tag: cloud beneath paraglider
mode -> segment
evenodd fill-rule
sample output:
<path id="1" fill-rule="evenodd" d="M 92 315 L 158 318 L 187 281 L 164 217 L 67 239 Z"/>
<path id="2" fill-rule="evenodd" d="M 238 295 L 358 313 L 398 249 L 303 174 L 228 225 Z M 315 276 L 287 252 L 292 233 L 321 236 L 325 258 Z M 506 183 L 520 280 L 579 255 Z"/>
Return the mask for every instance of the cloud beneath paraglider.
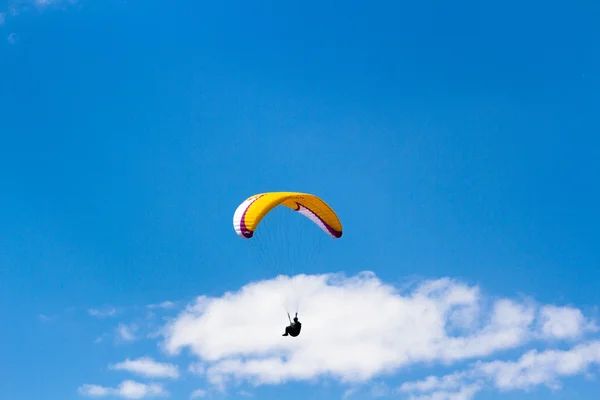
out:
<path id="1" fill-rule="evenodd" d="M 146 322 L 165 321 L 156 334 L 145 336 L 157 344 L 163 355 L 182 362 L 157 362 L 149 355 L 116 361 L 108 365 L 108 369 L 150 380 L 146 382 L 126 381 L 116 388 L 87 383 L 79 388 L 80 395 L 95 397 L 149 398 L 169 395 L 164 386 L 151 380 L 166 379 L 170 386 L 177 385 L 183 376 L 204 383 L 203 387 L 190 388 L 189 398 L 209 397 L 212 391 L 224 391 L 237 386 L 236 393 L 247 389 L 239 385 L 277 385 L 292 381 L 314 381 L 324 378 L 338 380 L 344 387 L 343 398 L 350 398 L 362 394 L 372 397 L 398 396 L 412 400 L 473 400 L 486 389 L 503 391 L 526 390 L 539 385 L 558 390 L 563 377 L 590 374 L 595 365 L 600 365 L 600 340 L 596 324 L 578 308 L 561 305 L 540 304 L 530 298 L 494 298 L 483 293 L 480 288 L 450 278 L 413 282 L 400 288 L 383 282 L 369 271 L 351 277 L 335 274 L 286 277 L 251 283 L 234 292 L 229 292 L 217 297 L 198 296 L 181 309 L 169 301 L 139 308 L 143 314 L 149 309 L 159 314 Z M 135 321 L 117 321 L 117 330 L 122 345 L 142 338 L 144 317 Z M 287 323 L 286 308 L 293 313 L 298 305 L 303 326 L 301 336 L 294 338 L 281 336 Z M 399 385 L 379 382 L 382 378 L 390 379 L 407 368 L 412 370 L 435 368 L 416 380 Z M 507 354 L 517 358 L 506 361 Z"/>
<path id="2" fill-rule="evenodd" d="M 214 298 L 200 296 L 163 329 L 164 341 L 162 345 L 169 354 L 176 355 L 186 348 L 204 363 L 207 382 L 222 387 L 229 382 L 244 380 L 256 385 L 282 383 L 294 380 L 310 380 L 324 376 L 333 377 L 347 383 L 366 382 L 382 374 L 392 373 L 405 366 L 436 363 L 448 365 L 461 361 L 477 360 L 505 350 L 519 348 L 531 342 L 580 338 L 596 328 L 577 308 L 537 305 L 532 299 L 515 300 L 503 298 L 492 300 L 482 295 L 478 287 L 470 286 L 448 278 L 422 282 L 404 291 L 382 282 L 373 273 L 368 272 L 349 278 L 337 275 L 301 276 L 290 279 L 285 277 L 249 284 L 237 292 Z M 300 319 L 303 323 L 302 334 L 294 339 L 281 336 L 287 321 L 283 304 L 294 304 L 295 298 L 300 299 Z M 465 398 L 477 392 L 477 382 L 462 388 Z"/>

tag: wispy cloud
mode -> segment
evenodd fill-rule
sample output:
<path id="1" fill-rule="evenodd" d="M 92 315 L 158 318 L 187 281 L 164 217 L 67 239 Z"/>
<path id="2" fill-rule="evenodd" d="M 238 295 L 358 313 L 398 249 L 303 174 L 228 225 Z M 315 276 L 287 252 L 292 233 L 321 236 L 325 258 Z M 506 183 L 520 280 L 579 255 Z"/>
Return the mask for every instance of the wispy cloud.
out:
<path id="1" fill-rule="evenodd" d="M 569 350 L 551 350 L 541 351 L 533 350 L 526 353 L 516 362 L 504 361 L 497 361 L 477 364 L 474 372 L 481 374 L 492 380 L 496 388 L 509 390 L 514 389 L 526 389 L 538 385 L 544 385 L 555 389 L 561 386 L 559 381 L 560 377 L 577 375 L 586 372 L 591 365 L 600 365 L 600 341 L 593 341 L 578 345 Z"/>
<path id="2" fill-rule="evenodd" d="M 205 368 L 203 364 L 198 362 L 196 363 L 191 363 L 188 368 L 188 371 L 194 374 L 199 375 L 203 375 L 205 372 Z"/>
<path id="3" fill-rule="evenodd" d="M 441 377 L 430 376 L 423 380 L 414 382 L 406 382 L 397 391 L 412 394 L 411 399 L 450 398 L 444 397 L 440 393 L 454 394 L 461 399 L 471 399 L 486 384 L 502 391 L 513 390 L 526 390 L 536 386 L 543 385 L 558 390 L 561 386 L 560 377 L 585 374 L 592 365 L 600 365 L 600 341 L 591 341 L 576 346 L 568 350 L 548 350 L 542 351 L 532 350 L 524 354 L 516 361 L 505 361 L 477 362 L 468 370 L 457 372 Z"/>
<path id="4" fill-rule="evenodd" d="M 405 382 L 399 389 L 400 392 L 427 392 L 443 390 L 444 391 L 452 390 L 460 388 L 463 384 L 463 382 L 468 375 L 465 373 L 456 372 L 456 373 L 446 375 L 441 378 L 433 376 L 430 376 L 423 380 L 411 382 Z"/>
<path id="5" fill-rule="evenodd" d="M 354 395 L 358 390 L 358 388 L 356 387 L 351 387 L 353 388 L 346 389 L 342 395 L 342 399 L 347 399 Z"/>
<path id="6" fill-rule="evenodd" d="M 190 398 L 193 399 L 198 398 L 202 398 L 206 396 L 207 395 L 207 391 L 202 389 L 196 389 L 198 390 L 194 390 L 190 395 Z"/>
<path id="7" fill-rule="evenodd" d="M 136 324 L 125 325 L 127 324 L 119 324 L 116 329 L 117 337 L 119 339 L 122 341 L 128 342 L 135 341 L 137 338 L 136 333 L 139 328 Z"/>
<path id="8" fill-rule="evenodd" d="M 171 309 L 176 307 L 176 303 L 175 303 L 171 301 L 165 301 L 158 304 L 151 304 L 147 306 L 147 308 L 152 309 Z"/>
<path id="9" fill-rule="evenodd" d="M 38 317 L 40 321 L 46 323 L 46 322 L 50 322 L 53 318 L 52 317 L 45 314 L 39 314 Z"/>
<path id="10" fill-rule="evenodd" d="M 116 308 L 99 309 L 95 308 L 92 308 L 88 310 L 88 314 L 91 316 L 98 318 L 103 318 L 116 316 L 118 312 Z"/>
<path id="11" fill-rule="evenodd" d="M 437 390 L 427 394 L 415 395 L 410 395 L 410 400 L 471 400 L 482 388 L 480 384 L 470 384 L 459 387 L 455 390 Z"/>
<path id="12" fill-rule="evenodd" d="M 370 393 L 371 397 L 376 398 L 387 396 L 390 394 L 390 388 L 384 383 L 378 382 L 374 384 L 373 384 L 370 390 Z"/>
<path id="13" fill-rule="evenodd" d="M 145 384 L 130 380 L 128 380 L 121 383 L 118 387 L 114 388 L 91 384 L 85 384 L 79 387 L 78 391 L 80 395 L 91 397 L 101 397 L 114 396 L 129 399 L 140 399 L 154 397 L 168 396 L 169 394 L 161 384 Z"/>
<path id="14" fill-rule="evenodd" d="M 14 18 L 29 11 L 36 10 L 38 11 L 47 9 L 53 6 L 60 6 L 74 4 L 78 2 L 78 0 L 20 0 L 12 2 L 6 8 L 0 9 L 0 26 L 7 24 L 7 19 Z M 19 37 L 14 33 L 12 33 L 7 37 L 7 41 L 11 44 L 15 44 Z"/>
<path id="15" fill-rule="evenodd" d="M 177 366 L 173 364 L 155 362 L 151 357 L 142 357 L 134 360 L 127 359 L 124 361 L 110 366 L 111 369 L 125 371 L 151 378 L 170 378 L 175 379 L 179 377 L 179 370 Z"/>
<path id="16" fill-rule="evenodd" d="M 68 0 L 70 1 L 62 0 L 34 0 L 34 3 L 39 6 L 48 6 L 48 5 L 64 3 L 69 2 L 76 2 L 73 0 Z"/>

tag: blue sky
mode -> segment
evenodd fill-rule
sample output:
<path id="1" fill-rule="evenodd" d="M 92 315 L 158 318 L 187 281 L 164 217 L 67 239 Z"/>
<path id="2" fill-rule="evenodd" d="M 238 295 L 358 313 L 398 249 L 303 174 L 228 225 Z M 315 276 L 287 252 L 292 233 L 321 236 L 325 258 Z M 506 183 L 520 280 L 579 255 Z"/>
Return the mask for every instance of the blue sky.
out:
<path id="1" fill-rule="evenodd" d="M 478 288 L 483 310 L 477 317 L 481 324 L 499 314 L 487 305 L 500 298 L 559 307 L 569 307 L 545 321 L 569 319 L 569 335 L 545 325 L 552 340 L 523 341 L 445 364 L 436 358 L 395 365 L 384 373 L 379 370 L 360 384 L 339 381 L 336 370 L 256 387 L 245 381 L 247 370 L 230 372 L 242 381 L 217 391 L 209 373 L 180 373 L 154 394 L 187 399 L 196 388 L 216 397 L 300 398 L 295 389 L 312 398 L 407 398 L 400 384 L 472 369 L 472 362 L 516 362 L 529 350 L 568 350 L 598 343 L 594 323 L 600 298 L 599 205 L 600 55 L 600 5 L 593 1 L 484 4 L 478 2 L 358 3 L 323 2 L 307 3 L 252 2 L 54 1 L 0 2 L 0 74 L 4 77 L 0 94 L 0 175 L 2 186 L 0 200 L 0 374 L 2 399 L 80 399 L 91 393 L 80 387 L 88 383 L 106 389 L 95 394 L 109 397 L 136 392 L 110 390 L 129 378 L 141 385 L 164 385 L 156 372 L 157 383 L 126 374 L 134 367 L 113 368 L 119 363 L 144 357 L 188 371 L 189 363 L 201 362 L 211 370 L 198 341 L 210 344 L 212 339 L 180 332 L 185 306 L 201 295 L 216 299 L 253 281 L 273 278 L 251 258 L 230 224 L 235 207 L 247 197 L 261 191 L 294 190 L 318 194 L 336 209 L 344 225 L 344 237 L 328 247 L 322 262 L 294 272 L 356 274 L 371 270 L 386 286 L 453 278 L 452 288 Z M 597 372 L 600 356 L 572 375 L 557 373 L 562 390 L 539 383 L 528 389 L 502 390 L 489 368 L 473 399 L 573 398 L 595 399 L 598 383 L 585 374 Z M 201 328 L 228 329 L 227 324 L 214 326 L 200 313 L 193 316 Z M 262 336 L 280 340 L 278 331 L 261 330 Z M 465 391 L 458 397 L 437 399 L 470 400 Z M 146 386 L 137 392 L 150 396 L 154 392 Z M 353 325 L 366 318 L 356 311 Z"/>

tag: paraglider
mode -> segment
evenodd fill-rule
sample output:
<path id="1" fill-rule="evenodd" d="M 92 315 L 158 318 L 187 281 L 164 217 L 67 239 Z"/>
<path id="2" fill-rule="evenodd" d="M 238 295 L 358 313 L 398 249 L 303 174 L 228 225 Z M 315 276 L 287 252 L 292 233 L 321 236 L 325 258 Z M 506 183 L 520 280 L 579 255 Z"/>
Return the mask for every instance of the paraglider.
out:
<path id="1" fill-rule="evenodd" d="M 239 237 L 256 242 L 255 234 L 264 218 L 280 205 L 299 213 L 305 216 L 322 230 L 325 234 L 334 239 L 339 239 L 342 235 L 342 224 L 335 212 L 330 206 L 317 196 L 311 194 L 296 192 L 268 192 L 254 195 L 243 201 L 237 208 L 233 217 L 234 228 Z M 307 246 L 303 249 L 297 240 L 302 237 L 301 232 L 287 229 L 279 233 L 280 238 L 287 240 L 289 234 L 290 238 L 288 244 L 281 246 L 289 255 L 290 251 L 299 248 L 307 253 L 315 251 L 319 246 Z M 297 337 L 300 333 L 302 324 L 298 321 L 298 304 L 296 304 L 296 313 L 292 323 L 289 312 L 288 317 L 290 325 L 286 327 L 285 332 L 282 336 L 288 336 Z M 269 245 L 258 249 L 258 254 L 264 256 L 272 249 Z M 277 264 L 293 264 L 298 262 L 291 257 L 283 262 L 278 260 Z M 265 236 L 276 234 L 266 229 Z M 323 240 L 324 235 L 319 235 L 318 240 Z M 275 227 L 281 229 L 280 224 Z M 294 232 L 299 235 L 290 235 Z"/>

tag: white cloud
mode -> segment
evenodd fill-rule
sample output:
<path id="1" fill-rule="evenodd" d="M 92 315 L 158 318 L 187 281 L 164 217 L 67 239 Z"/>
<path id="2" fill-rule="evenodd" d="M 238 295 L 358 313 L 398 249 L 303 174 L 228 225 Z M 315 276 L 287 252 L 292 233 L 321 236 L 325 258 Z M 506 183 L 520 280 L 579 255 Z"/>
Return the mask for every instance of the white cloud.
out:
<path id="1" fill-rule="evenodd" d="M 514 348 L 527 342 L 531 334 L 530 328 L 535 316 L 535 309 L 531 306 L 520 304 L 504 298 L 494 303 L 490 323 L 477 332 L 463 336 L 443 338 L 444 345 L 437 349 L 441 360 L 447 362 L 476 357 L 486 356 L 500 350 Z"/>
<path id="2" fill-rule="evenodd" d="M 477 384 L 472 384 L 460 387 L 457 391 L 440 390 L 432 392 L 428 394 L 422 395 L 416 395 L 410 396 L 410 400 L 470 400 L 474 398 L 475 394 L 481 390 L 481 386 Z"/>
<path id="3" fill-rule="evenodd" d="M 371 273 L 363 273 L 349 279 L 339 275 L 299 276 L 292 279 L 285 277 L 249 284 L 237 292 L 214 298 L 200 296 L 163 329 L 164 348 L 173 355 L 187 348 L 204 363 L 207 378 L 213 385 L 222 386 L 231 378 L 244 379 L 256 384 L 275 384 L 290 380 L 306 380 L 325 375 L 337 378 L 344 382 L 364 382 L 384 372 L 392 372 L 401 367 L 417 363 L 443 362 L 449 364 L 455 361 L 489 356 L 498 351 L 517 348 L 536 338 L 536 317 L 548 319 L 548 312 L 540 316 L 538 307 L 532 302 L 503 299 L 491 301 L 483 296 L 479 289 L 447 278 L 424 282 L 407 292 L 383 283 Z M 283 306 L 295 304 L 301 298 L 299 317 L 304 326 L 299 338 L 281 337 L 287 320 Z M 572 332 L 572 327 L 557 328 L 556 318 L 550 318 L 553 332 Z M 477 392 L 460 387 L 453 395 L 455 399 Z"/>
<path id="4" fill-rule="evenodd" d="M 513 390 L 526 390 L 535 386 L 544 385 L 552 389 L 559 389 L 561 385 L 560 381 L 561 377 L 585 374 L 592 365 L 600 365 L 600 341 L 592 341 L 587 343 L 580 344 L 568 350 L 562 350 L 530 351 L 521 356 L 517 361 L 505 361 L 477 362 L 468 370 L 447 375 L 440 378 L 432 376 L 420 381 L 405 383 L 397 390 L 402 393 L 412 393 L 410 399 L 471 399 L 477 392 L 483 388 L 484 383 L 502 391 Z"/>
<path id="5" fill-rule="evenodd" d="M 190 398 L 194 399 L 195 398 L 201 398 L 206 396 L 207 395 L 207 391 L 202 389 L 196 389 L 198 390 L 194 390 L 190 395 Z"/>
<path id="6" fill-rule="evenodd" d="M 16 33 L 10 33 L 7 38 L 7 42 L 10 44 L 16 44 L 18 37 Z"/>
<path id="7" fill-rule="evenodd" d="M 446 391 L 459 389 L 463 384 L 466 374 L 459 372 L 447 375 L 440 378 L 433 376 L 429 376 L 424 380 L 412 382 L 405 382 L 399 389 L 400 392 L 419 392 L 442 391 Z"/>
<path id="8" fill-rule="evenodd" d="M 171 309 L 175 307 L 177 305 L 173 302 L 169 301 L 165 301 L 158 304 L 149 304 L 147 307 L 150 309 Z"/>
<path id="9" fill-rule="evenodd" d="M 162 386 L 158 384 L 145 384 L 129 380 L 122 382 L 118 387 L 113 388 L 90 384 L 82 385 L 78 390 L 81 395 L 91 397 L 98 397 L 115 396 L 128 399 L 139 399 L 152 397 L 167 396 L 168 394 Z"/>
<path id="10" fill-rule="evenodd" d="M 483 387 L 483 383 L 479 380 L 475 379 L 471 371 L 466 372 L 457 372 L 441 377 L 429 376 L 424 380 L 413 382 L 406 382 L 396 391 L 402 393 L 411 393 L 408 399 L 415 400 L 471 400 Z"/>
<path id="11" fill-rule="evenodd" d="M 123 324 L 119 324 L 116 330 L 119 339 L 120 339 L 127 342 L 133 341 L 137 339 L 135 333 L 138 329 L 138 326 L 134 324 L 129 325 Z"/>
<path id="12" fill-rule="evenodd" d="M 118 311 L 114 308 L 110 308 L 102 310 L 94 308 L 88 310 L 88 314 L 94 317 L 100 318 L 111 317 L 116 315 Z"/>
<path id="13" fill-rule="evenodd" d="M 115 389 L 101 386 L 92 384 L 84 384 L 78 390 L 80 394 L 85 396 L 92 397 L 103 397 L 111 395 L 116 393 L 119 389 Z"/>
<path id="14" fill-rule="evenodd" d="M 586 320 L 581 310 L 569 307 L 558 307 L 550 305 L 542 307 L 540 311 L 540 320 L 542 335 L 547 338 L 568 339 L 578 338 L 586 331 L 594 329 L 594 325 Z"/>
<path id="15" fill-rule="evenodd" d="M 126 371 L 147 377 L 156 378 L 170 378 L 175 379 L 179 377 L 179 370 L 177 366 L 173 364 L 155 362 L 151 357 L 142 357 L 135 360 L 126 359 L 125 361 L 110 366 L 110 369 Z"/>
<path id="16" fill-rule="evenodd" d="M 594 341 L 578 345 L 569 350 L 562 351 L 558 350 L 548 350 L 540 352 L 533 350 L 526 353 L 517 362 L 496 361 L 485 363 L 480 363 L 477 368 L 478 372 L 485 375 L 493 381 L 495 387 L 501 389 L 523 389 L 542 384 L 552 388 L 561 387 L 557 379 L 563 376 L 570 376 L 584 373 L 593 364 L 600 365 L 600 341 Z"/>

